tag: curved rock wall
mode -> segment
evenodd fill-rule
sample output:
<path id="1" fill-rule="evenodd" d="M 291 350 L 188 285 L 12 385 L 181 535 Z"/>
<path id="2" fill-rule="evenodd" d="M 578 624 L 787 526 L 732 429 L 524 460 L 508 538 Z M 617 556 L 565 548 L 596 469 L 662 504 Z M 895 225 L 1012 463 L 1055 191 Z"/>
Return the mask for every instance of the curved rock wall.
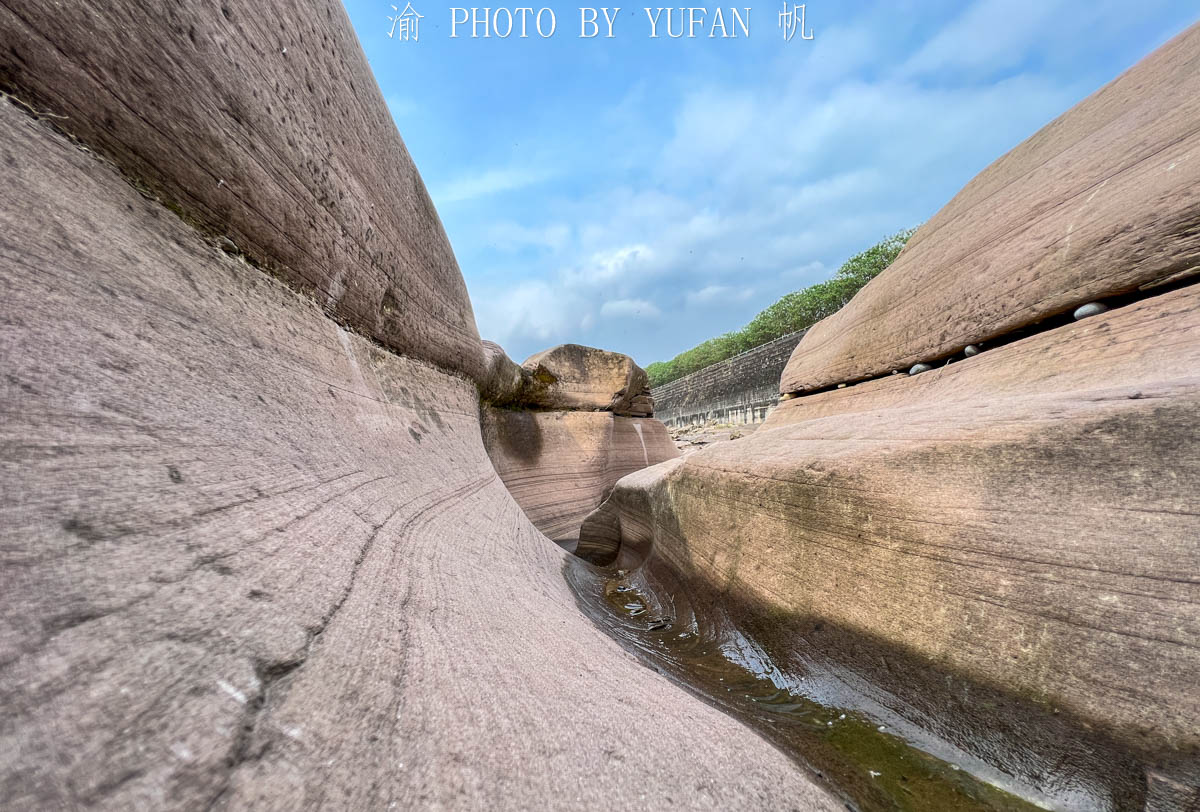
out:
<path id="1" fill-rule="evenodd" d="M 537 528 L 557 542 L 576 541 L 582 520 L 607 498 L 616 482 L 630 473 L 680 455 L 664 425 L 656 419 L 619 417 L 607 412 L 551 411 L 520 411 L 485 408 L 482 418 L 484 443 L 499 476 Z"/>
<path id="2" fill-rule="evenodd" d="M 781 393 L 805 392 L 880 375 L 956 354 L 966 345 L 985 341 L 1095 300 L 1148 287 L 1200 272 L 1200 162 L 1195 157 L 1200 147 L 1200 27 L 1196 25 L 987 168 L 914 235 L 888 272 L 871 281 L 839 312 L 811 328 L 795 350 L 779 384 Z"/>
<path id="3" fill-rule="evenodd" d="M 71 10 L 52 0 L 29 0 L 0 8 L 0 87 L 116 164 L 129 179 L 206 234 L 219 238 L 311 298 L 342 322 L 400 352 L 476 377 L 483 371 L 478 336 L 464 282 L 433 205 L 387 110 L 340 2 L 336 0 L 277 0 L 165 3 L 154 0 L 111 0 Z"/>
<path id="4" fill-rule="evenodd" d="M 0 383 L 0 685 L 0 796 L 10 809 L 565 807 L 771 807 L 842 808 L 838 801 L 757 735 L 637 663 L 581 615 L 561 575 L 564 555 L 530 524 L 497 477 L 480 440 L 478 392 L 467 376 L 483 359 L 452 257 L 336 3 L 226 3 L 106 3 L 71 12 L 38 1 L 0 8 L 4 86 L 27 106 L 0 99 L 0 346 L 6 366 Z M 222 252 L 213 236 L 227 222 L 243 255 Z M 341 327 L 327 312 L 412 357 L 402 357 Z M 28 108 L 69 117 L 35 120 Z M 390 293 L 399 306 L 379 317 Z"/>
<path id="5" fill-rule="evenodd" d="M 1194 506 L 1200 480 L 1200 285 L 1156 288 L 1105 313 L 1055 327 L 918 376 L 897 375 L 784 401 L 757 432 L 619 481 L 609 502 L 584 522 L 578 550 L 594 560 L 663 570 L 728 611 L 778 662 L 856 693 L 998 768 L 1035 795 L 1064 808 L 1187 809 L 1200 794 L 1200 571 L 1200 522 Z M 953 325 L 987 323 L 989 331 L 1191 266 L 1200 219 L 1194 190 L 1162 162 L 1196 138 L 1177 109 L 1194 110 L 1200 32 L 1197 27 L 982 174 L 845 311 L 813 328 L 796 350 L 781 387 L 790 392 L 885 370 L 924 340 L 885 332 L 900 323 L 941 334 L 949 348 L 974 337 Z M 1039 228 L 1068 212 L 1033 191 L 1070 187 L 1112 199 L 1094 209 L 1070 209 L 1079 252 L 1039 266 Z M 988 267 L 933 262 L 934 246 L 974 246 L 1005 223 L 1017 229 L 1006 253 L 977 254 Z M 926 284 L 948 268 L 993 303 L 985 313 L 976 297 Z M 963 211 L 993 207 L 1004 198 L 997 224 L 981 226 Z M 1010 282 L 1035 279 L 1039 311 Z M 1097 262 L 1112 272 L 1084 279 Z M 1013 165 L 1028 167 L 1013 181 Z"/>

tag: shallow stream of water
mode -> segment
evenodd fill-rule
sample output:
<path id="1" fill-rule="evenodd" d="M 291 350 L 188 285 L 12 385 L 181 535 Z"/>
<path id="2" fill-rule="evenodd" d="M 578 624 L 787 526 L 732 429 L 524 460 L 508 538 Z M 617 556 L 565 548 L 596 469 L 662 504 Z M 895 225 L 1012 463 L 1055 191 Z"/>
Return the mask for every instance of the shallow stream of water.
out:
<path id="1" fill-rule="evenodd" d="M 784 674 L 759 647 L 719 618 L 699 616 L 682 595 L 664 595 L 652 590 L 639 573 L 596 567 L 570 555 L 564 572 L 586 615 L 648 665 L 751 726 L 843 797 L 851 810 L 1031 810 L 1052 806 L 1041 799 L 1038 806 L 996 786 L 1004 780 L 984 780 L 972 772 L 985 772 L 982 765 L 947 761 L 915 746 L 913 740 L 861 710 L 812 699 L 823 694 L 819 686 L 803 687 L 804 676 Z"/>

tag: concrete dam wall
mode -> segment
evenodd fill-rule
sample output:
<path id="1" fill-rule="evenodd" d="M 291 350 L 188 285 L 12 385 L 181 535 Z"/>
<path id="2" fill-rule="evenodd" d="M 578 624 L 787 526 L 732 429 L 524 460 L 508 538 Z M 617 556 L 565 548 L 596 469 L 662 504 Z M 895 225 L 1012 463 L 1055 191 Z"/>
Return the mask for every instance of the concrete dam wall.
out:
<path id="1" fill-rule="evenodd" d="M 793 351 L 806 332 L 800 331 L 779 338 L 734 357 L 705 368 L 652 390 L 656 416 L 669 426 L 678 427 L 709 422 L 748 424 L 762 422 L 779 400 L 779 379 Z"/>

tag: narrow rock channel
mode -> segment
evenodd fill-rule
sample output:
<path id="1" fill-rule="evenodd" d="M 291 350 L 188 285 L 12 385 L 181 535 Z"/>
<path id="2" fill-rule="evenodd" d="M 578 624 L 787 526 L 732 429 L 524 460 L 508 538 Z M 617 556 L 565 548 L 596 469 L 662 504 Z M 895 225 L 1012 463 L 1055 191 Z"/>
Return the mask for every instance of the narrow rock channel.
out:
<path id="1" fill-rule="evenodd" d="M 572 555 L 564 562 L 564 576 L 576 595 L 581 611 L 643 663 L 754 729 L 845 799 L 847 808 L 857 810 L 974 810 L 1101 809 L 1108 806 L 1101 794 L 1077 787 L 1051 795 L 1017 781 L 924 730 L 915 727 L 866 694 L 850 689 L 836 676 L 815 666 L 805 673 L 790 673 L 728 619 L 718 600 L 693 602 L 678 582 L 649 575 L 646 568 L 599 567 Z"/>

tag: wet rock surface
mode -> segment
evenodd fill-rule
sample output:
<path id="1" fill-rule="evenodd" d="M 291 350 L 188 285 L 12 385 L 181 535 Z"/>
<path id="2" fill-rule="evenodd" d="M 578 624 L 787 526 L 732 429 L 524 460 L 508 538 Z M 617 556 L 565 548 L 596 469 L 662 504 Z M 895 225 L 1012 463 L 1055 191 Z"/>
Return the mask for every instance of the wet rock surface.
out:
<path id="1" fill-rule="evenodd" d="M 1200 583 L 1186 574 L 1200 570 L 1192 492 L 1200 479 L 1200 382 L 1195 361 L 1200 355 L 1200 288 L 1191 286 L 1025 339 L 914 378 L 895 376 L 783 402 L 754 436 L 714 446 L 621 480 L 607 503 L 585 521 L 578 550 L 596 563 L 654 560 L 695 595 L 714 595 L 741 631 L 797 673 L 817 661 L 862 693 L 1009 776 L 1025 795 L 1046 794 L 1061 808 L 1142 808 L 1154 774 L 1199 791 L 1200 703 L 1193 688 L 1200 669 Z"/>
<path id="2" fill-rule="evenodd" d="M 884 706 L 846 688 L 836 673 L 811 665 L 799 670 L 786 663 L 783 667 L 730 620 L 722 597 L 678 581 L 670 568 L 649 559 L 596 567 L 577 559 L 569 560 L 563 571 L 587 616 L 647 664 L 668 674 L 727 712 L 754 727 L 802 766 L 830 784 L 852 810 L 1030 810 L 1041 808 L 1001 788 L 1010 784 L 1003 775 L 954 746 L 923 733 Z M 1036 798 L 1043 805 L 1051 802 L 1045 796 Z"/>
<path id="3" fill-rule="evenodd" d="M 37 0 L 1 10 L 0 85 L 22 103 L 0 99 L 0 270 L 3 421 L 0 425 L 0 789 L 6 808 L 845 808 L 1022 808 L 1007 791 L 1060 808 L 1189 809 L 1200 788 L 1197 518 L 1200 327 L 1195 287 L 1172 291 L 930 371 L 785 400 L 759 432 L 678 459 L 632 361 L 583 347 L 556 347 L 519 367 L 479 340 L 449 244 L 337 2 L 107 3 L 83 16 Z M 1196 111 L 1195 29 L 989 170 L 914 240 L 920 285 L 972 306 L 945 318 L 950 349 L 1026 318 L 1021 302 L 1058 311 L 1195 266 L 1195 161 L 1158 171 L 1164 143 L 1187 150 Z M 1033 270 L 986 296 L 1014 304 L 998 318 L 938 275 L 977 280 L 964 255 Z M 900 353 L 877 336 L 854 337 L 890 351 L 883 370 L 942 356 L 941 339 L 899 331 Z M 878 366 L 865 354 L 846 364 L 831 350 L 816 376 L 832 387 Z M 565 541 L 581 518 L 579 555 L 615 569 L 602 573 L 566 558 L 525 514 Z M 880 326 L 941 323 L 900 295 Z M 1086 190 L 1100 189 L 1072 231 L 1059 221 Z"/>

